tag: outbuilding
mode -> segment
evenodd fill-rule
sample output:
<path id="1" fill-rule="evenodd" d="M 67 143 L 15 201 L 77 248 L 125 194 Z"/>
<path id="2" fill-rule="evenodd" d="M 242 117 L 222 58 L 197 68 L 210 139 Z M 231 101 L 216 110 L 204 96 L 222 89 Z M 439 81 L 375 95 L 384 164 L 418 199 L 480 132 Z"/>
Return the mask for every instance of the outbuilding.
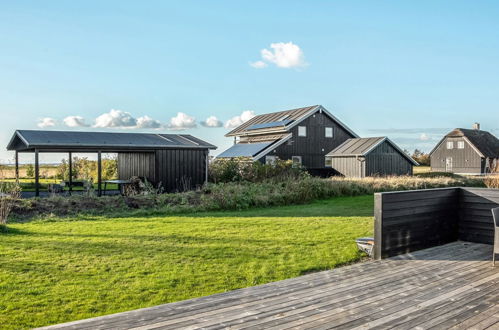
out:
<path id="1" fill-rule="evenodd" d="M 413 171 L 413 165 L 420 165 L 396 145 L 396 144 L 386 137 L 372 137 L 370 138 L 353 138 L 347 140 L 326 155 L 326 165 L 334 169 L 342 176 L 362 178 L 367 176 L 412 175 Z"/>
<path id="2" fill-rule="evenodd" d="M 67 153 L 69 158 L 69 182 L 73 179 L 71 162 L 73 153 L 96 153 L 98 166 L 98 195 L 102 194 L 101 181 L 102 174 L 101 153 L 116 153 L 118 157 L 118 171 L 119 179 L 126 180 L 134 176 L 143 177 L 157 187 L 161 186 L 165 192 L 172 192 L 189 188 L 193 188 L 207 181 L 208 171 L 208 158 L 210 149 L 216 149 L 215 146 L 190 135 L 178 134 L 133 133 L 97 132 L 65 131 L 27 130 L 16 130 L 6 149 L 15 151 L 16 176 L 19 177 L 19 170 L 18 153 L 35 153 L 35 182 L 36 196 L 39 196 L 39 153 Z"/>

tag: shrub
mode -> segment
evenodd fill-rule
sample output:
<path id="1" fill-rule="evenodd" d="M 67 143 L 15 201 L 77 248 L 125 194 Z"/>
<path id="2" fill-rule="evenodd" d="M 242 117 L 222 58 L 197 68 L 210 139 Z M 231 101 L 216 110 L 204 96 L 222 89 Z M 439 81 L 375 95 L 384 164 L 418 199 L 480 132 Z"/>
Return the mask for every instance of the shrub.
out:
<path id="1" fill-rule="evenodd" d="M 20 197 L 21 189 L 18 181 L 13 182 L 0 182 L 0 227 L 4 227 L 6 225 L 8 217 L 12 210 L 16 202 Z"/>
<path id="2" fill-rule="evenodd" d="M 264 207 L 307 203 L 315 200 L 341 196 L 353 196 L 371 194 L 384 191 L 407 190 L 456 186 L 484 186 L 483 179 L 471 179 L 464 177 L 455 178 L 449 177 L 425 178 L 405 176 L 399 177 L 377 177 L 358 179 L 335 177 L 328 179 L 306 176 L 299 177 L 273 178 L 254 183 L 249 181 L 212 183 L 207 184 L 200 190 L 166 194 L 141 194 L 124 197 L 119 196 L 91 197 L 79 196 L 29 199 L 18 201 L 12 212 L 19 218 L 44 217 L 53 215 L 60 216 L 83 214 L 98 214 L 131 215 L 131 210 L 141 215 L 165 214 L 184 212 L 234 210 L 241 210 L 256 207 Z"/>
<path id="3" fill-rule="evenodd" d="M 304 168 L 293 163 L 289 160 L 278 160 L 273 164 L 266 164 L 256 161 L 252 161 L 245 158 L 232 158 L 230 159 L 219 159 L 210 164 L 209 171 L 209 181 L 213 183 L 244 182 L 263 182 L 264 180 L 273 179 L 300 178 L 308 175 Z"/>

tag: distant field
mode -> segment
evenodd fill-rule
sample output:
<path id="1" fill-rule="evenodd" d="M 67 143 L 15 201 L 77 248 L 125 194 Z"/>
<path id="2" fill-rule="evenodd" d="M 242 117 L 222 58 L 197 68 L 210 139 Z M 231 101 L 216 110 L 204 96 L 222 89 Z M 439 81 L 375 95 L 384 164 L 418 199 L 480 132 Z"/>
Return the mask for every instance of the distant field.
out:
<path id="1" fill-rule="evenodd" d="M 46 165 L 42 165 L 41 167 L 40 165 L 40 175 L 42 178 L 53 177 L 57 174 L 57 167 L 52 165 L 50 166 Z M 0 179 L 16 178 L 15 177 L 15 167 L 13 166 L 1 166 L 0 169 Z M 24 165 L 19 167 L 19 176 L 22 178 L 27 178 L 27 166 Z"/>
<path id="2" fill-rule="evenodd" d="M 414 166 L 413 169 L 414 174 L 425 173 L 429 173 L 431 171 L 431 167 L 429 166 Z"/>

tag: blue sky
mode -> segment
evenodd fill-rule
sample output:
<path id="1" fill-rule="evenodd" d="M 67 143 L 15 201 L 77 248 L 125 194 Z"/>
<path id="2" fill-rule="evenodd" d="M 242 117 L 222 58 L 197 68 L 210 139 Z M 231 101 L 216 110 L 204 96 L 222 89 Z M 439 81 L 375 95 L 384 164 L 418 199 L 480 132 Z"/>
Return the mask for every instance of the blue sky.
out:
<path id="1" fill-rule="evenodd" d="M 2 117 L 0 145 L 4 147 L 15 129 L 36 129 L 42 121 L 46 129 L 180 132 L 195 135 L 219 146 L 218 153 L 231 144 L 226 127 L 204 127 L 200 123 L 212 115 L 211 125 L 217 126 L 245 112 L 258 114 L 321 103 L 361 136 L 387 135 L 403 147 L 412 150 L 417 147 L 429 151 L 445 132 L 455 127 L 469 127 L 477 120 L 484 128 L 499 136 L 499 3 L 495 1 L 218 1 L 133 2 L 121 1 L 1 1 L 0 7 L 0 110 Z M 0 147 L 0 161 L 5 162 L 14 156 Z"/>

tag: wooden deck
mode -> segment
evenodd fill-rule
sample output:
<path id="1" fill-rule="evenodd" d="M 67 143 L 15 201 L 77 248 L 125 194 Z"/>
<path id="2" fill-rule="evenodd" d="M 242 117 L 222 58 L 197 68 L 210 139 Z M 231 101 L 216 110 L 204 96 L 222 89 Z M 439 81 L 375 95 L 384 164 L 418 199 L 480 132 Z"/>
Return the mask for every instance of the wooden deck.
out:
<path id="1" fill-rule="evenodd" d="M 148 308 L 52 326 L 48 328 L 67 329 L 218 329 L 222 328 L 239 329 L 337 328 L 382 329 L 427 329 L 431 328 L 442 329 L 499 329 L 499 267 L 493 268 L 491 264 L 492 246 L 473 243 L 456 242 L 380 261 L 367 262 L 254 287 Z"/>

